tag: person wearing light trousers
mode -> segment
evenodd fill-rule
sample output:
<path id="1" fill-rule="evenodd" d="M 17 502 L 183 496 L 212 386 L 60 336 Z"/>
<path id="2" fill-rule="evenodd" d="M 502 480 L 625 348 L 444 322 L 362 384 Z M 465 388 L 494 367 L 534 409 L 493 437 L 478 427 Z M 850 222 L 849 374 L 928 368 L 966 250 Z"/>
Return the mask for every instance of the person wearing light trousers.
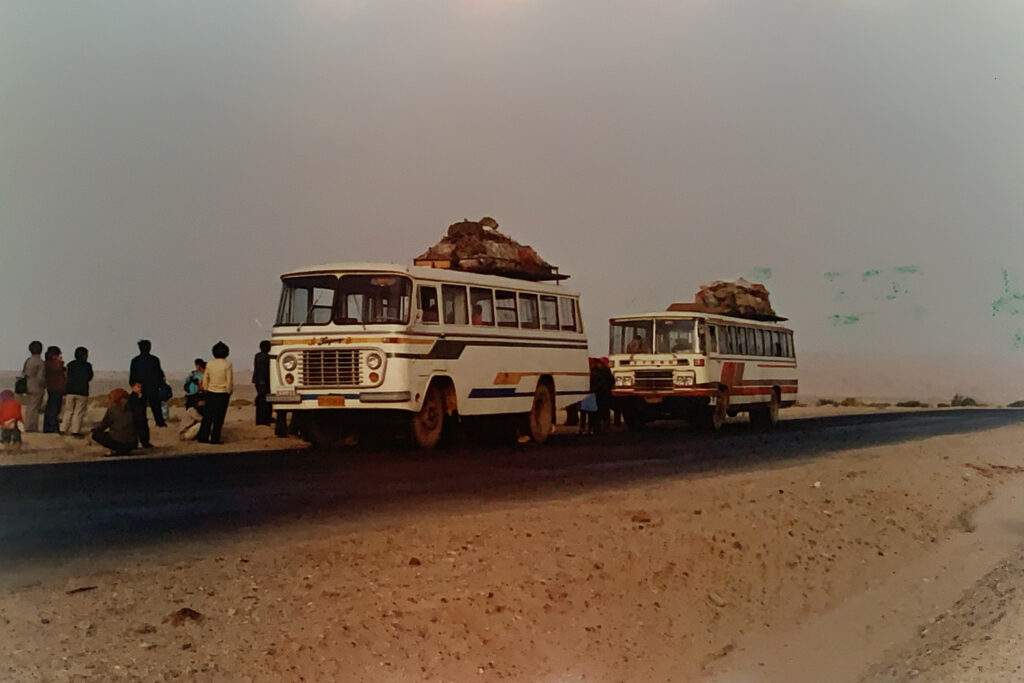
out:
<path id="1" fill-rule="evenodd" d="M 89 385 L 93 377 L 93 370 L 91 365 L 88 361 L 88 350 L 81 346 L 75 349 L 75 359 L 67 365 L 67 387 L 64 399 L 64 410 L 60 429 L 61 433 L 76 436 L 82 436 L 81 426 L 86 415 L 89 393 Z"/>

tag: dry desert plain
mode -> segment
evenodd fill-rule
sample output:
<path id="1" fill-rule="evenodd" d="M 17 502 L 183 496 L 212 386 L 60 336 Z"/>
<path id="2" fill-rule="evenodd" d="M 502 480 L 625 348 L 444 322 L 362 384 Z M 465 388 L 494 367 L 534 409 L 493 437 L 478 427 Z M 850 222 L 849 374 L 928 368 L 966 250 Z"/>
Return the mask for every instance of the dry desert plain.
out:
<path id="1" fill-rule="evenodd" d="M 205 543 L 142 548 L 98 563 L 43 569 L 0 592 L 0 679 L 23 681 L 98 680 L 514 681 L 1015 680 L 1021 678 L 1024 574 L 1022 481 L 1024 426 L 1016 425 L 825 453 L 815 457 L 718 470 L 657 481 L 469 505 L 455 502 L 351 520 L 321 520 L 312 532 L 294 524 Z M 179 442 L 173 428 L 153 431 L 156 449 L 140 458 L 303 447 L 295 438 L 275 439 L 269 428 L 250 425 L 252 407 L 238 404 L 229 415 L 223 447 Z M 69 436 L 31 435 L 25 452 L 4 465 L 75 462 L 101 457 L 102 450 Z M 801 407 L 782 411 L 784 420 L 818 415 L 895 413 L 898 408 Z"/>

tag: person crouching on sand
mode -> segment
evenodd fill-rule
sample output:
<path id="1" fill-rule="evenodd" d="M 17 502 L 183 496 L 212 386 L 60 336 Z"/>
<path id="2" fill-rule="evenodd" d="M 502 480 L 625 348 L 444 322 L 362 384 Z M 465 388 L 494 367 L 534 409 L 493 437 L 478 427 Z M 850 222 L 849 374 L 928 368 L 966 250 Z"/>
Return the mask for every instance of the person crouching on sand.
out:
<path id="1" fill-rule="evenodd" d="M 22 444 L 22 433 L 24 426 L 20 403 L 16 398 L 14 392 L 9 390 L 5 390 L 0 393 L 0 442 L 5 450 L 20 452 Z"/>
<path id="2" fill-rule="evenodd" d="M 102 420 L 92 432 L 92 440 L 109 449 L 108 456 L 125 455 L 137 447 L 138 443 L 135 430 L 135 418 L 127 406 L 129 396 L 127 391 L 119 387 L 109 392 L 108 397 L 109 406 Z"/>

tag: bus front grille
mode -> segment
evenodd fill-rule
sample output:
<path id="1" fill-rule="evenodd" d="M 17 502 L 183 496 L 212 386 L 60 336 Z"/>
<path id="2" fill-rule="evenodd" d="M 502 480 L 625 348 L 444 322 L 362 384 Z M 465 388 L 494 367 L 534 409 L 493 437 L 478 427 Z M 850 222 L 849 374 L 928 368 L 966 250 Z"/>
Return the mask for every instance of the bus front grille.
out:
<path id="1" fill-rule="evenodd" d="M 673 370 L 639 370 L 635 372 L 634 388 L 640 390 L 671 390 L 673 387 Z"/>
<path id="2" fill-rule="evenodd" d="M 326 350 L 302 350 L 301 381 L 302 385 L 309 387 L 358 386 L 360 382 L 360 355 L 358 350 L 324 349 Z"/>

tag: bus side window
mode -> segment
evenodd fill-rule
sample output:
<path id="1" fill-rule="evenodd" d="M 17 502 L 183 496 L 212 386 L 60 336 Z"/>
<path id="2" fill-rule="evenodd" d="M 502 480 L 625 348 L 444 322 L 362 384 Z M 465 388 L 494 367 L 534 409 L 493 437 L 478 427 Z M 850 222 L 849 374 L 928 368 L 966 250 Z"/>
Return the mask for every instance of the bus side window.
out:
<path id="1" fill-rule="evenodd" d="M 777 357 L 783 356 L 779 331 L 771 331 L 771 355 Z"/>
<path id="2" fill-rule="evenodd" d="M 764 337 L 763 330 L 755 329 L 755 355 L 765 355 L 765 350 Z"/>
<path id="3" fill-rule="evenodd" d="M 536 294 L 531 294 L 519 293 L 519 311 L 520 327 L 527 328 L 536 329 L 540 326 L 538 306 L 538 298 Z"/>
<path id="4" fill-rule="evenodd" d="M 542 328 L 548 330 L 555 330 L 559 329 L 558 318 L 558 306 L 556 296 L 540 296 L 540 316 Z"/>
<path id="5" fill-rule="evenodd" d="M 575 308 L 575 301 L 567 297 L 559 297 L 559 315 L 561 322 L 561 330 L 577 331 L 577 324 Z"/>
<path id="6" fill-rule="evenodd" d="M 444 313 L 444 323 L 451 324 L 465 325 L 469 323 L 467 312 L 467 303 L 466 288 L 463 286 L 451 285 L 443 285 L 442 290 Z"/>
<path id="7" fill-rule="evenodd" d="M 738 327 L 735 328 L 736 338 L 736 346 L 734 352 L 740 355 L 746 355 L 747 350 L 745 329 Z"/>
<path id="8" fill-rule="evenodd" d="M 747 339 L 747 355 L 756 355 L 756 330 L 752 328 L 748 328 L 745 330 Z"/>
<path id="9" fill-rule="evenodd" d="M 498 326 L 509 327 L 518 327 L 518 322 L 515 292 L 499 290 L 495 290 L 495 295 L 496 317 Z"/>
<path id="10" fill-rule="evenodd" d="M 475 325 L 494 326 L 494 315 L 492 290 L 484 288 L 470 287 L 470 296 L 471 324 Z"/>
<path id="11" fill-rule="evenodd" d="M 428 324 L 437 324 L 439 321 L 437 291 L 436 287 L 432 286 L 421 286 L 419 288 L 419 307 L 422 322 Z"/>
<path id="12" fill-rule="evenodd" d="M 795 352 L 793 336 L 793 332 L 786 332 L 787 342 L 787 355 L 790 357 L 795 357 Z"/>
<path id="13" fill-rule="evenodd" d="M 706 329 L 707 331 L 707 353 L 718 353 L 718 327 L 714 325 L 708 325 Z"/>

